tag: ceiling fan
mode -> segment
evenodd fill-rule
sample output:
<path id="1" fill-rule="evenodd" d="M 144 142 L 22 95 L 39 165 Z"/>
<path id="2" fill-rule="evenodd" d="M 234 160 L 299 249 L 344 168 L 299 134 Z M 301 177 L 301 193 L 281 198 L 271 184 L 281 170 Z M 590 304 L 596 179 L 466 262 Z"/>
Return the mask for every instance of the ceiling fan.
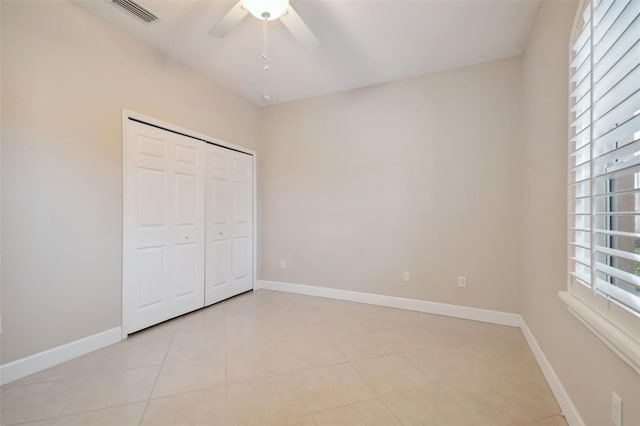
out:
<path id="1" fill-rule="evenodd" d="M 211 28 L 209 35 L 219 38 L 223 38 L 250 13 L 258 19 L 265 22 L 279 19 L 292 34 L 296 40 L 304 46 L 311 47 L 318 45 L 318 40 L 301 18 L 289 3 L 289 0 L 239 0 L 220 21 Z"/>

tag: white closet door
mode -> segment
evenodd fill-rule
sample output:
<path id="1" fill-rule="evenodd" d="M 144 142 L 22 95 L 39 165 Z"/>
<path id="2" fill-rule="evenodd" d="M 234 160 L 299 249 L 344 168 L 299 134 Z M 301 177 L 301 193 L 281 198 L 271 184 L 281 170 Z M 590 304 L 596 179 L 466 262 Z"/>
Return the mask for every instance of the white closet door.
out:
<path id="1" fill-rule="evenodd" d="M 143 124 L 131 121 L 127 125 L 128 132 L 124 145 L 124 194 L 123 301 L 125 332 L 130 333 L 204 306 L 204 177 L 203 144 L 184 136 Z"/>
<path id="2" fill-rule="evenodd" d="M 206 172 L 207 181 L 206 188 L 207 193 L 206 206 L 206 272 L 205 305 L 209 305 L 249 290 L 253 287 L 253 156 L 211 145 L 207 149 Z"/>

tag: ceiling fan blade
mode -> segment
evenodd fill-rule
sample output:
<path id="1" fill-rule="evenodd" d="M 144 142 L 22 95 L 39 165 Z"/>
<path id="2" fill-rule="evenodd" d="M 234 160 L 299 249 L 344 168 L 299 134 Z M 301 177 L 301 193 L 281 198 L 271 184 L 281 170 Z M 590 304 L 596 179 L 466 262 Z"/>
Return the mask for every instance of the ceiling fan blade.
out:
<path id="1" fill-rule="evenodd" d="M 320 43 L 315 36 L 294 9 L 289 5 L 285 14 L 280 17 L 280 19 L 285 26 L 302 45 L 309 47 L 315 47 Z"/>
<path id="2" fill-rule="evenodd" d="M 208 33 L 211 36 L 219 38 L 223 38 L 238 24 L 248 15 L 248 11 L 242 7 L 241 1 L 237 1 L 239 2 L 217 23 L 212 27 Z"/>

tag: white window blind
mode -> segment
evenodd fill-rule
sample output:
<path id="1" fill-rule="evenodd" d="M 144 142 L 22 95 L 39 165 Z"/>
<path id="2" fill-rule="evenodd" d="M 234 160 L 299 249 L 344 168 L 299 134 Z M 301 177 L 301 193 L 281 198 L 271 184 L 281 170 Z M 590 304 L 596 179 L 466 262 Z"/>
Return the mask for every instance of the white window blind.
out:
<path id="1" fill-rule="evenodd" d="M 572 118 L 569 161 L 569 209 L 570 275 L 574 282 L 588 287 L 595 293 L 608 299 L 634 315 L 640 316 L 640 0 L 594 0 L 587 3 L 582 13 L 582 21 L 572 46 L 570 112 Z"/>

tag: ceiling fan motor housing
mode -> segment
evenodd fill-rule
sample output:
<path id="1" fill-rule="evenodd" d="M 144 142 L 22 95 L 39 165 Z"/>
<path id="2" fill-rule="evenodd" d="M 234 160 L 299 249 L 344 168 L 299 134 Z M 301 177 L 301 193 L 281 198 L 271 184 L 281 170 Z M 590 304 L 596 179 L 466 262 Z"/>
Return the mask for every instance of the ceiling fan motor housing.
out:
<path id="1" fill-rule="evenodd" d="M 268 21 L 274 20 L 280 18 L 286 11 L 289 5 L 289 0 L 241 0 L 242 6 L 258 19 Z"/>

